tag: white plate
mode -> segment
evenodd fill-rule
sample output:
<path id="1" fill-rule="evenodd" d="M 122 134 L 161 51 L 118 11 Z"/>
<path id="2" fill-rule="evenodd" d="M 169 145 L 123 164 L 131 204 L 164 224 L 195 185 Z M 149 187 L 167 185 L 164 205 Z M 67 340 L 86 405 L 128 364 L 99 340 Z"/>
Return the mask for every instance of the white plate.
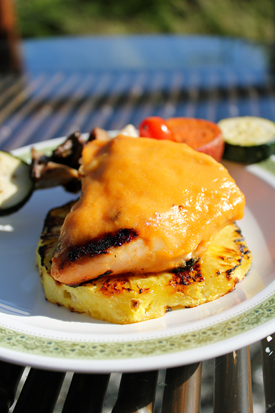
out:
<path id="1" fill-rule="evenodd" d="M 274 216 L 275 194 L 275 160 L 271 158 L 260 164 L 246 167 L 231 163 L 225 163 L 245 195 L 247 203 L 245 217 L 239 224 L 241 228 L 254 257 L 252 270 L 233 292 L 215 301 L 196 308 L 173 311 L 158 319 L 131 325 L 114 325 L 94 320 L 87 316 L 69 312 L 63 308 L 52 305 L 45 300 L 36 265 L 35 251 L 45 216 L 50 208 L 61 205 L 74 197 L 60 188 L 36 191 L 28 203 L 17 213 L 0 219 L 1 268 L 0 287 L 0 357 L 4 360 L 45 369 L 68 370 L 87 372 L 137 371 L 163 368 L 192 363 L 221 355 L 250 344 L 261 339 L 275 331 L 275 273 L 274 265 L 275 251 L 275 223 Z M 51 148 L 61 140 L 39 143 L 38 148 Z M 29 156 L 29 146 L 13 152 L 25 158 Z"/>

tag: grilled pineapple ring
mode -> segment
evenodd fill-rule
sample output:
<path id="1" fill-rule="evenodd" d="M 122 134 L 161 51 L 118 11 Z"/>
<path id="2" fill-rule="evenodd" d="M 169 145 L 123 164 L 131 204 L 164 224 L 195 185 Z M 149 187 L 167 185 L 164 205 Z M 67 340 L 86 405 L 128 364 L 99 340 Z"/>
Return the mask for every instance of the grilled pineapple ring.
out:
<path id="1" fill-rule="evenodd" d="M 50 276 L 51 261 L 55 249 L 57 245 L 60 229 L 65 217 L 70 210 L 73 203 L 69 203 L 61 207 L 53 209 L 47 215 L 37 250 L 37 260 L 42 282 L 47 300 L 52 303 L 64 306 L 72 311 L 89 314 L 93 318 L 119 324 L 125 324 L 139 322 L 163 316 L 168 311 L 177 307 L 194 307 L 214 300 L 233 290 L 236 284 L 243 279 L 250 269 L 252 261 L 252 256 L 241 234 L 240 230 L 236 224 L 229 225 L 222 230 L 211 244 L 203 261 L 196 264 L 188 270 L 176 273 L 165 272 L 160 274 L 136 275 L 105 276 L 77 287 L 71 287 L 56 281 Z"/>

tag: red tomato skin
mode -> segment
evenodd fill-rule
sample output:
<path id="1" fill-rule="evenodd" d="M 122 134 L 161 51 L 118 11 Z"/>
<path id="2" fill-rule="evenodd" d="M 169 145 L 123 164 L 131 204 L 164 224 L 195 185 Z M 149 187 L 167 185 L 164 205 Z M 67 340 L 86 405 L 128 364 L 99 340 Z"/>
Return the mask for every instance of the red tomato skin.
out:
<path id="1" fill-rule="evenodd" d="M 161 140 L 173 140 L 172 134 L 170 130 L 168 128 L 164 120 L 160 117 L 154 116 L 150 116 L 152 117 L 148 117 L 141 122 L 139 126 L 139 131 L 140 137 L 146 137 Z"/>

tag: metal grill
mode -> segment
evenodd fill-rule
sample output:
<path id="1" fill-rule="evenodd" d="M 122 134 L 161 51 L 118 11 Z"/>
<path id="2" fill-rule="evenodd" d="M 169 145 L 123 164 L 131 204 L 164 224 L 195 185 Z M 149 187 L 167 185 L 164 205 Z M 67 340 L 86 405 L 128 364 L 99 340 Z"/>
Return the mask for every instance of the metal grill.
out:
<path id="1" fill-rule="evenodd" d="M 66 73 L 42 74 L 16 77 L 3 75 L 0 79 L 1 88 L 0 103 L 0 143 L 2 149 L 9 150 L 25 145 L 67 135 L 77 130 L 88 132 L 96 126 L 111 130 L 117 130 L 129 123 L 138 125 L 142 119 L 152 114 L 163 117 L 184 116 L 202 118 L 216 122 L 225 117 L 251 115 L 274 119 L 275 113 L 275 99 L 272 78 L 260 70 L 222 70 L 214 69 L 201 71 L 197 69 L 184 70 L 114 71 L 70 74 Z"/>
<path id="2" fill-rule="evenodd" d="M 274 347 L 274 337 L 270 336 L 261 341 L 261 346 L 252 346 L 252 355 L 249 348 L 245 348 L 209 361 L 165 370 L 134 373 L 88 374 L 57 372 L 25 368 L 0 361 L 0 412 L 61 412 L 66 413 L 80 411 L 86 412 L 121 413 L 132 413 L 136 412 L 149 413 L 163 413 L 216 412 L 252 412 L 254 403 L 254 412 L 260 411 L 272 411 L 275 403 L 274 390 L 274 370 L 275 366 Z M 263 379 L 260 388 L 264 387 L 266 410 L 264 406 L 264 400 L 259 401 L 252 397 L 252 389 L 256 384 L 253 378 L 256 366 L 261 366 L 261 359 L 263 367 Z M 262 354 L 258 360 L 259 350 Z"/>

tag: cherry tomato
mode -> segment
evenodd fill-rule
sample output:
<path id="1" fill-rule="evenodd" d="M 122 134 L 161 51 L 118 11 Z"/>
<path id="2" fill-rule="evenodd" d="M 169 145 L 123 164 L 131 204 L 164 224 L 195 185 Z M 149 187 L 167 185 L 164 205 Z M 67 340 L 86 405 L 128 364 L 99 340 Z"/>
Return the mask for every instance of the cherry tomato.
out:
<path id="1" fill-rule="evenodd" d="M 169 130 L 165 122 L 162 118 L 155 116 L 151 116 L 153 117 L 148 117 L 142 121 L 139 127 L 139 128 L 140 137 L 146 137 L 161 140 L 173 140 L 172 132 Z"/>

